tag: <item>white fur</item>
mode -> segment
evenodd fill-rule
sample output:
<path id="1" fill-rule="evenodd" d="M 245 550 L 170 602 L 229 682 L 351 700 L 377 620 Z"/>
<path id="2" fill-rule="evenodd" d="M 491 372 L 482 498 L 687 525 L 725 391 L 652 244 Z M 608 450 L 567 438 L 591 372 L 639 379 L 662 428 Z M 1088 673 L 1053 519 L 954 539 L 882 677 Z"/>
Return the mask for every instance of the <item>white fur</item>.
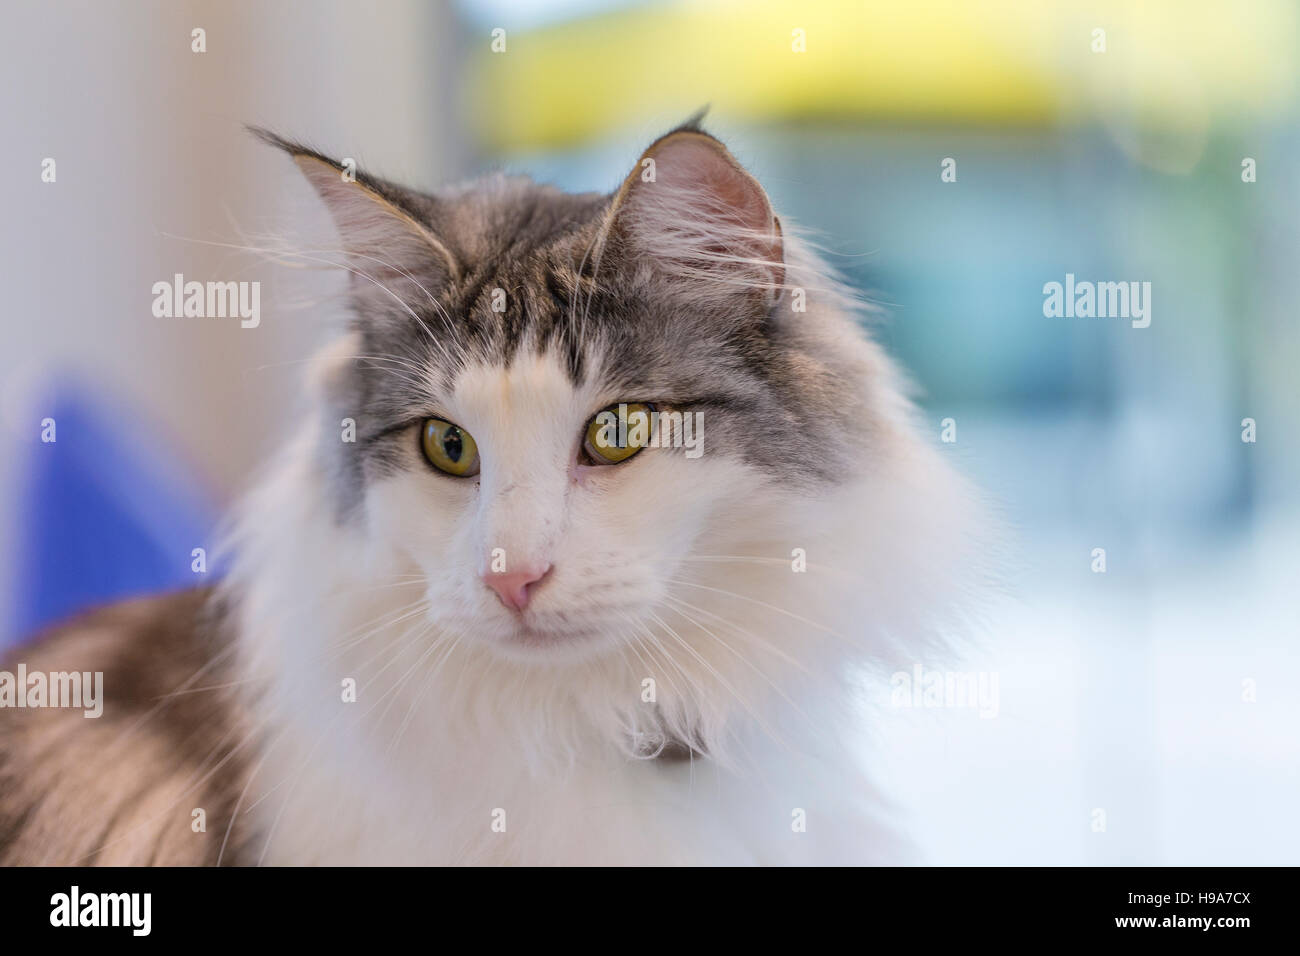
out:
<path id="1" fill-rule="evenodd" d="M 885 812 L 845 743 L 860 732 L 853 668 L 909 660 L 941 630 L 972 564 L 973 512 L 961 484 L 916 432 L 895 372 L 828 297 L 807 320 L 866 369 L 861 392 L 875 419 L 862 473 L 828 496 L 791 489 L 709 446 L 700 459 L 648 450 L 624 466 L 584 470 L 573 467 L 576 437 L 595 410 L 628 397 L 574 389 L 553 357 L 522 358 L 507 371 L 473 366 L 460 376 L 442 411 L 476 437 L 483 457 L 481 481 L 445 479 L 413 457 L 408 469 L 369 486 L 362 515 L 339 526 L 313 447 L 334 436 L 302 436 L 249 501 L 235 543 L 239 562 L 228 586 L 238 603 L 242 651 L 259 720 L 261 761 L 240 807 L 260 822 L 265 861 L 277 863 L 868 863 L 897 858 Z M 527 635 L 479 578 L 495 547 L 555 567 L 529 607 Z M 709 756 L 679 762 L 649 759 L 666 738 L 695 741 Z M 356 704 L 340 700 L 345 677 L 361 688 Z M 807 550 L 808 572 L 792 571 L 794 548 Z M 656 679 L 657 703 L 641 701 L 645 677 Z M 810 260 L 791 238 L 786 258 Z M 806 833 L 791 827 L 801 809 L 807 815 Z"/>

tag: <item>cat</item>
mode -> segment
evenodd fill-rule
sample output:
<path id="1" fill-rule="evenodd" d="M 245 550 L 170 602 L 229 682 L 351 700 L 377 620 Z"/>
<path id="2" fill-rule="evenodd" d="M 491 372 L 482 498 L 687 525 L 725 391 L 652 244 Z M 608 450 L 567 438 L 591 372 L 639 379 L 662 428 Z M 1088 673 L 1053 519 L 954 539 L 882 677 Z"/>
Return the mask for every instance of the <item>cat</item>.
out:
<path id="1" fill-rule="evenodd" d="M 653 141 L 615 192 L 576 195 L 499 173 L 428 195 L 398 186 L 260 129 L 255 134 L 290 155 L 330 211 L 341 246 L 301 253 L 348 273 L 348 322 L 313 362 L 308 385 L 313 411 L 242 506 L 229 539 L 231 570 L 218 587 L 145 599 L 91 613 L 10 657 L 30 667 L 105 672 L 104 717 L 91 721 L 56 710 L 0 711 L 0 862 L 33 864 L 865 864 L 907 860 L 907 841 L 862 766 L 863 686 L 878 669 L 940 649 L 976 589 L 984 526 L 975 494 L 928 442 L 901 374 L 863 329 L 860 304 L 806 240 L 775 215 L 765 191 L 697 117 Z"/>

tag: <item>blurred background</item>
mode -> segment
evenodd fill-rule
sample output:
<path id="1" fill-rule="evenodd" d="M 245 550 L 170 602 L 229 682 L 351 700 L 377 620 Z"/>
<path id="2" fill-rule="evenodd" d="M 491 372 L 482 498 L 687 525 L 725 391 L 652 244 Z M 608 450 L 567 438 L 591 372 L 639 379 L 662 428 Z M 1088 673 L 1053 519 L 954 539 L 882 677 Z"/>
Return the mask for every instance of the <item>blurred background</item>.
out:
<path id="1" fill-rule="evenodd" d="M 623 3 L 618 0 L 111 2 L 8 3 L 2 48 L 5 315 L 0 330 L 0 643 L 19 643 L 44 624 L 97 601 L 201 580 L 193 549 L 211 547 L 215 521 L 294 426 L 301 364 L 328 334 L 338 279 L 258 255 L 269 235 L 329 228 L 293 165 L 250 139 L 242 124 L 259 123 L 379 174 L 427 189 L 497 166 L 578 190 L 612 190 L 650 140 L 708 103 L 709 123 L 767 187 L 780 214 L 815 232 L 835 266 L 882 308 L 873 332 L 912 373 L 937 444 L 983 488 L 1010 528 L 1008 597 L 964 668 L 998 674 L 998 716 L 960 708 L 882 709 L 870 756 L 928 862 L 1086 864 L 1300 863 L 1300 547 L 1300 344 L 1296 276 L 1300 253 L 1297 99 L 1300 11 L 1293 2 L 778 2 Z M 261 326 L 243 330 L 236 319 L 155 319 L 152 286 L 179 273 L 188 279 L 262 282 Z M 1150 282 L 1150 327 L 1115 318 L 1045 318 L 1043 285 L 1081 280 Z M 940 443 L 945 418 L 957 440 Z"/>

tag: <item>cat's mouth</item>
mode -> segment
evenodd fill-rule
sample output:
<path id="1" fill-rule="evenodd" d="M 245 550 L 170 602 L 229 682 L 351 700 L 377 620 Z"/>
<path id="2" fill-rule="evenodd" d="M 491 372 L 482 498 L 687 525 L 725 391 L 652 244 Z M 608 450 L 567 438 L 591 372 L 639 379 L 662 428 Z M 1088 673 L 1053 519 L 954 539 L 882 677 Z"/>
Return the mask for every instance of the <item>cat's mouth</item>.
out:
<path id="1" fill-rule="evenodd" d="M 512 628 L 500 635 L 494 643 L 498 650 L 510 657 L 535 661 L 542 660 L 571 660 L 579 657 L 587 658 L 612 645 L 616 636 L 612 628 L 598 626 L 594 624 L 566 623 L 517 620 Z"/>
<path id="2" fill-rule="evenodd" d="M 522 622 L 514 630 L 511 638 L 514 642 L 527 646 L 544 647 L 589 640 L 599 636 L 602 631 L 598 628 L 587 626 L 550 627 Z"/>
<path id="3" fill-rule="evenodd" d="M 638 600 L 626 599 L 617 604 L 604 602 L 597 606 L 572 606 L 592 601 L 575 602 L 563 607 L 527 607 L 516 611 L 484 605 L 480 613 L 444 615 L 431 609 L 429 615 L 439 631 L 460 636 L 462 640 L 515 660 L 539 662 L 558 662 L 592 658 L 616 651 L 634 640 L 641 620 L 650 606 Z M 447 603 L 437 596 L 428 601 L 436 609 Z"/>

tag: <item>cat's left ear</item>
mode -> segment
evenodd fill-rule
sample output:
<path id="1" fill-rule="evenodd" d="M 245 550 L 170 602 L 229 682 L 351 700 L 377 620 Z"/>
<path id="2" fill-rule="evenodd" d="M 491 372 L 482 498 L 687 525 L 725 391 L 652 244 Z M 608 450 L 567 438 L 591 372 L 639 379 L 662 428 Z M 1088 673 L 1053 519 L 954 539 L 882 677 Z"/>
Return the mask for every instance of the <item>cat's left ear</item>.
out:
<path id="1" fill-rule="evenodd" d="M 312 150 L 261 129 L 251 129 L 260 139 L 289 153 L 326 205 L 343 243 L 335 259 L 352 274 L 354 295 L 377 307 L 390 309 L 419 302 L 461 275 L 457 258 L 433 228 L 436 200 L 373 177 Z"/>
<path id="2" fill-rule="evenodd" d="M 721 294 L 749 291 L 760 296 L 769 307 L 780 299 L 785 283 L 784 245 L 781 226 L 762 187 L 719 140 L 701 130 L 693 120 L 658 139 L 644 153 L 615 196 L 610 210 L 610 228 L 632 247 L 633 254 L 660 267 L 667 277 L 707 284 Z"/>

